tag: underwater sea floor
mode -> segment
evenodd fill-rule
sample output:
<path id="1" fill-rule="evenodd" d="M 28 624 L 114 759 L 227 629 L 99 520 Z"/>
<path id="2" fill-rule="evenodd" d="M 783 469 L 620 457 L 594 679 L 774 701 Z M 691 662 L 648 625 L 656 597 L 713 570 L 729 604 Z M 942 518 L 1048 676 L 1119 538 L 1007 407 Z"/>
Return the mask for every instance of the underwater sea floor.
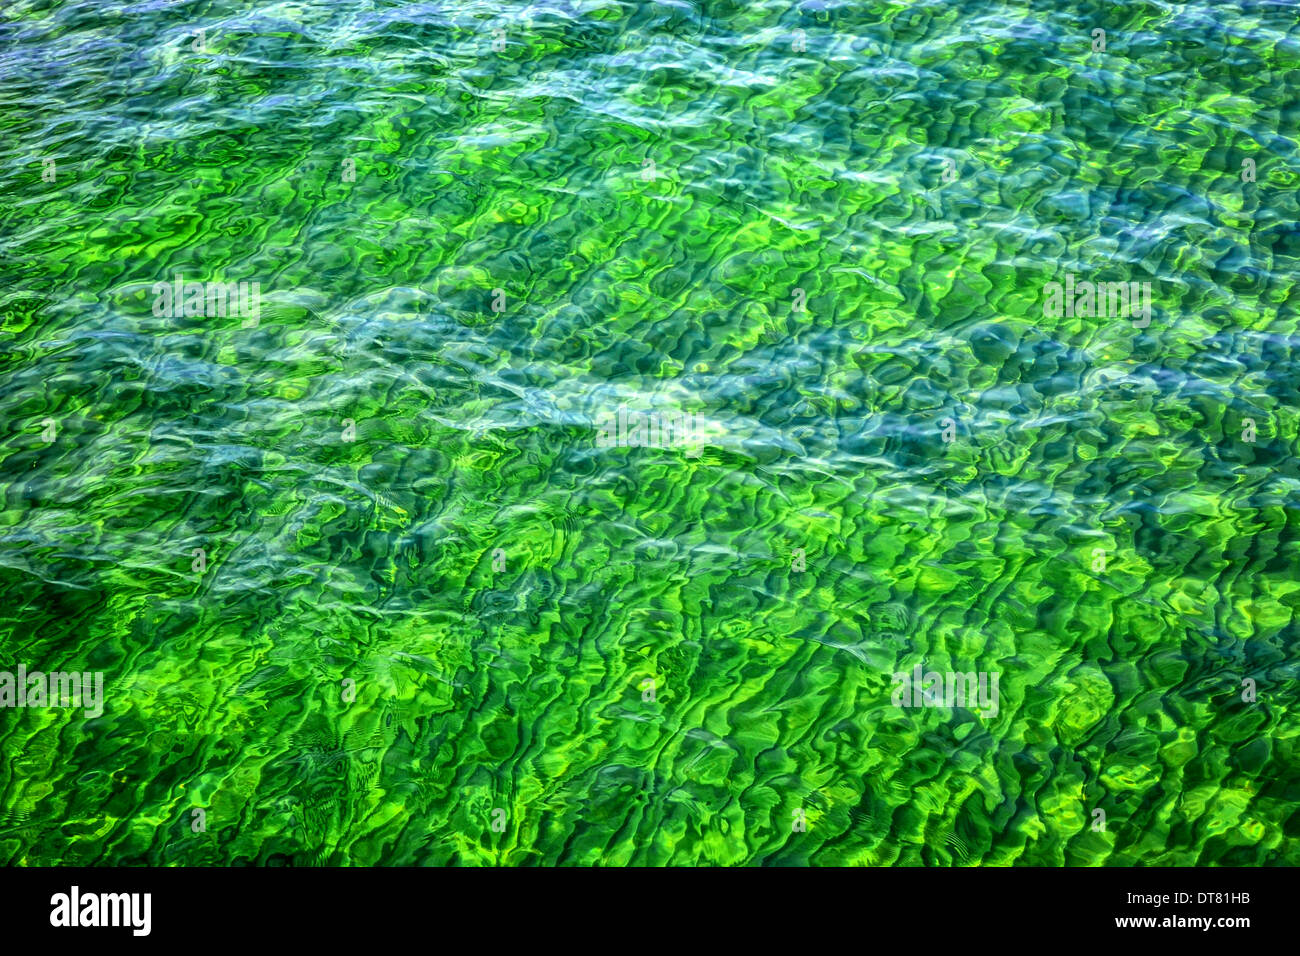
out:
<path id="1" fill-rule="evenodd" d="M 0 20 L 0 856 L 6 865 L 1300 865 L 1296 610 L 1300 598 L 1299 7 L 1285 2 L 510 2 L 6 0 Z"/>

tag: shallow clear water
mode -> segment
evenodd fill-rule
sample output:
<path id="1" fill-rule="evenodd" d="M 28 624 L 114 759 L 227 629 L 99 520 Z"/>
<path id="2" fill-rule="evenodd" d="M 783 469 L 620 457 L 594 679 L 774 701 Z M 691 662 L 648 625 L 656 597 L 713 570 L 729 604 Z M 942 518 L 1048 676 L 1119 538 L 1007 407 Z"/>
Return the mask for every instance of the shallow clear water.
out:
<path id="1" fill-rule="evenodd" d="M 0 478 L 0 670 L 103 672 L 104 710 L 0 708 L 0 861 L 10 864 L 1300 864 L 1297 680 L 1298 525 L 1300 8 L 1294 3 L 741 3 L 75 2 L 8 0 L 0 14 Z M 995 706 L 898 707 L 894 674 L 997 675 Z M 1150 283 L 1150 315 L 1052 308 L 1050 283 Z M 185 283 L 258 283 L 253 315 L 188 314 L 163 300 L 179 273 Z M 619 413 L 691 414 L 689 441 L 619 446 Z"/>

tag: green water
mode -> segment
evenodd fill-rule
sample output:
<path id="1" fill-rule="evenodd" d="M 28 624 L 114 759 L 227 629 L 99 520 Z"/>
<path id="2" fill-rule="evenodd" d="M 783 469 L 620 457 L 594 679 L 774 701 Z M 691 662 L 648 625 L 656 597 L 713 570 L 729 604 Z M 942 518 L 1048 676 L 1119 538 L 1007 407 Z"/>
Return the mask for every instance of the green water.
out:
<path id="1" fill-rule="evenodd" d="M 1293 3 L 617 2 L 493 3 L 6 0 L 0 16 L 0 669 L 104 673 L 103 714 L 58 707 L 0 708 L 0 863 L 47 864 L 496 865 L 1300 865 L 1298 546 L 1300 8 Z M 895 707 L 893 674 L 915 669 L 999 675 L 997 707 Z M 1044 314 L 1047 284 L 1090 281 L 1151 283 L 1151 319 Z M 154 287 L 155 283 L 259 283 L 257 317 L 169 314 Z M 619 411 L 695 415 L 694 443 L 605 448 L 601 430 Z"/>

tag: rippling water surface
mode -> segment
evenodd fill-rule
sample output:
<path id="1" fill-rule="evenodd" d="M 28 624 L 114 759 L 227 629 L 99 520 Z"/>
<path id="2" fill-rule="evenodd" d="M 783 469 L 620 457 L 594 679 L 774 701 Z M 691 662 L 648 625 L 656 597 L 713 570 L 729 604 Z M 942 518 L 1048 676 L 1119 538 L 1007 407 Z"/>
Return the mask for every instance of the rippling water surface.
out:
<path id="1" fill-rule="evenodd" d="M 499 2 L 6 0 L 0 15 L 0 670 L 103 672 L 104 710 L 0 709 L 0 861 L 10 864 L 1300 864 L 1297 678 L 1298 527 L 1300 7 L 1292 2 Z M 997 675 L 995 706 L 897 707 L 895 673 Z M 1150 283 L 1149 317 L 1051 309 L 1049 283 Z M 254 315 L 174 314 L 161 297 L 181 282 L 259 284 Z M 692 415 L 692 442 L 608 447 L 620 418 L 652 413 Z"/>

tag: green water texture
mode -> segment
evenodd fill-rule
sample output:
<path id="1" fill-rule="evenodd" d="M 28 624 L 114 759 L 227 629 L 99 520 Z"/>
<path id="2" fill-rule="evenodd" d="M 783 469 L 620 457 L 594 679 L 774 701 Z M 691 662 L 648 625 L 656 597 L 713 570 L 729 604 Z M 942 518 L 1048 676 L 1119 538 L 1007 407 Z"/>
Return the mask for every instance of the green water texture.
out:
<path id="1" fill-rule="evenodd" d="M 5 0 L 0 28 L 0 670 L 103 672 L 105 709 L 0 707 L 0 862 L 9 865 L 1300 865 L 1296 607 L 1300 599 L 1300 292 L 1300 6 L 1281 2 L 502 2 Z M 895 707 L 893 674 L 915 669 L 1000 675 L 998 707 Z M 1047 285 L 1082 280 L 1151 283 L 1151 320 L 1043 313 Z M 155 315 L 155 288 L 181 273 L 187 281 L 259 283 L 257 323 L 230 315 Z M 604 447 L 600 429 L 619 409 L 697 415 L 699 446 Z"/>

